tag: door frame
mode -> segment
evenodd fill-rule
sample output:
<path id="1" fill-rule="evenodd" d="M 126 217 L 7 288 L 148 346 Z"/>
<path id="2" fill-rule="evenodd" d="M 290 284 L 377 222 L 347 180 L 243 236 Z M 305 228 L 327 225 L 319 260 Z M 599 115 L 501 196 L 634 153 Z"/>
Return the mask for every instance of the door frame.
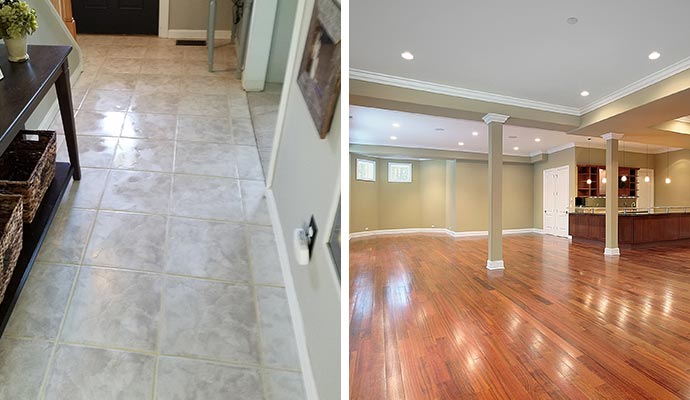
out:
<path id="1" fill-rule="evenodd" d="M 159 0 L 159 19 L 158 36 L 160 37 L 167 38 L 169 34 L 169 20 L 170 0 Z"/>

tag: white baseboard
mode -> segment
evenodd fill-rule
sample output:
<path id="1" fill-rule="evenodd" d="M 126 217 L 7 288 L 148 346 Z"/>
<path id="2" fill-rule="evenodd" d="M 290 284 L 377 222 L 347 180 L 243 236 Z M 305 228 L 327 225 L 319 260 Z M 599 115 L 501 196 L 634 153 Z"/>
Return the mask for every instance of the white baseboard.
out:
<path id="1" fill-rule="evenodd" d="M 605 256 L 619 256 L 620 254 L 620 249 L 618 248 L 605 248 L 604 253 Z"/>
<path id="2" fill-rule="evenodd" d="M 405 228 L 403 229 L 398 229 L 376 230 L 350 233 L 350 239 L 355 238 L 372 236 L 387 235 L 423 234 L 437 233 L 438 234 L 446 234 L 453 237 L 475 237 L 488 236 L 488 231 L 467 231 L 457 232 L 442 228 Z M 521 228 L 519 229 L 509 229 L 503 230 L 503 235 L 535 233 L 538 234 L 544 234 L 543 230 L 534 228 Z"/>
<path id="3" fill-rule="evenodd" d="M 265 193 L 268 208 L 274 232 L 283 276 L 290 310 L 292 317 L 293 327 L 295 335 L 305 390 L 308 400 L 318 400 L 318 394 L 309 356 L 308 348 L 302 315 L 297 296 L 290 266 L 290 260 L 287 248 L 287 243 L 284 237 L 276 203 L 273 193 L 271 189 L 267 189 Z"/>
<path id="4" fill-rule="evenodd" d="M 177 39 L 206 40 L 207 36 L 207 30 L 197 30 L 175 29 L 168 29 L 166 38 Z M 215 33 L 215 39 L 231 39 L 231 31 L 227 30 L 217 30 Z"/>
<path id="5" fill-rule="evenodd" d="M 486 268 L 489 270 L 503 270 L 505 269 L 504 262 L 503 260 L 487 260 L 487 264 Z"/>
<path id="6" fill-rule="evenodd" d="M 379 230 L 367 231 L 351 233 L 349 238 L 354 238 L 371 236 L 384 235 L 392 235 L 415 234 L 425 234 L 434 233 L 453 234 L 448 229 L 440 228 L 406 228 L 402 229 L 395 229 Z"/>

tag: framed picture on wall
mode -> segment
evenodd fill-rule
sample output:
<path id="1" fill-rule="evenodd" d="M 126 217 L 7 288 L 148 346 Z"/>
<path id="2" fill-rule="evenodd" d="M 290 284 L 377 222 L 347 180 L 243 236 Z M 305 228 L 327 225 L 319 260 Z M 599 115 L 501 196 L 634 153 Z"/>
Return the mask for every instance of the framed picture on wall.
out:
<path id="1" fill-rule="evenodd" d="M 316 0 L 297 80 L 319 134 L 322 139 L 326 137 L 330 129 L 340 91 L 340 79 L 341 71 L 340 67 L 341 55 L 340 22 L 340 5 L 332 0 Z"/>

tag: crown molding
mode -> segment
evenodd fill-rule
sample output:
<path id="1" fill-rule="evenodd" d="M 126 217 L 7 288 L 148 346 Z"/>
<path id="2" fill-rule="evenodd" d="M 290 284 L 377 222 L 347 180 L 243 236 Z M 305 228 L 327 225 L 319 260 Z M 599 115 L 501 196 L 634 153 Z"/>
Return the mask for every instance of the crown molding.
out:
<path id="1" fill-rule="evenodd" d="M 613 139 L 618 140 L 622 139 L 624 135 L 622 134 L 614 133 L 611 132 L 601 135 L 602 138 L 607 141 Z"/>
<path id="2" fill-rule="evenodd" d="M 489 124 L 495 122 L 502 124 L 504 124 L 510 117 L 507 115 L 500 114 L 494 113 L 488 113 L 482 118 L 486 124 Z"/>
<path id="3" fill-rule="evenodd" d="M 657 83 L 674 75 L 690 68 L 690 56 L 645 77 L 609 94 L 586 106 L 580 109 L 580 115 L 583 115 L 603 106 L 613 102 L 638 91 Z"/>
<path id="4" fill-rule="evenodd" d="M 390 75 L 353 68 L 350 69 L 350 78 L 359 80 L 410 89 L 465 98 L 533 109 L 542 111 L 553 112 L 577 116 L 581 116 L 652 85 L 690 68 L 690 56 L 679 61 L 611 93 L 581 108 L 524 99 L 441 84 Z"/>
<path id="5" fill-rule="evenodd" d="M 458 97 L 507 105 L 527 108 L 550 112 L 579 116 L 581 115 L 580 110 L 575 107 L 569 107 L 531 100 L 467 89 L 441 84 L 389 75 L 375 72 L 351 68 L 349 71 L 351 79 L 421 91 Z"/>

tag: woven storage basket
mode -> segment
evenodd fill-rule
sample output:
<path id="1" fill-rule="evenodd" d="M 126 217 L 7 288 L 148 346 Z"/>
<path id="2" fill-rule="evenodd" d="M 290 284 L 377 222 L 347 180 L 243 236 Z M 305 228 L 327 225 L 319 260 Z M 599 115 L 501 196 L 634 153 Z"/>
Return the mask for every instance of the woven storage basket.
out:
<path id="1" fill-rule="evenodd" d="M 22 218 L 23 202 L 21 196 L 0 194 L 0 303 L 3 300 L 5 293 L 18 259 L 22 246 L 23 227 Z"/>
<path id="2" fill-rule="evenodd" d="M 5 152 L 0 157 L 0 193 L 20 195 L 23 199 L 23 222 L 31 223 L 55 175 L 56 148 L 55 131 L 21 131 Z"/>

